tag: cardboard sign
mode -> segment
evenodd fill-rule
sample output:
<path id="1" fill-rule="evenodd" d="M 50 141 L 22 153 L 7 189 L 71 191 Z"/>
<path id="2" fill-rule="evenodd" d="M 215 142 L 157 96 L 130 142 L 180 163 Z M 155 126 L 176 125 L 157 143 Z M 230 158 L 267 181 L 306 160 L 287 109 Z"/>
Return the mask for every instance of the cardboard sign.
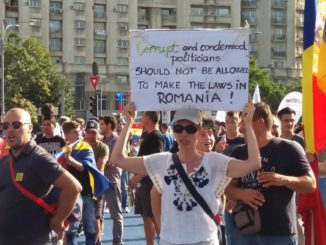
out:
<path id="1" fill-rule="evenodd" d="M 241 111 L 248 100 L 248 87 L 249 65 L 248 54 L 249 46 L 248 37 L 250 32 L 246 29 L 225 29 L 221 30 L 213 29 L 211 30 L 161 30 L 131 31 L 130 70 L 132 102 L 134 101 L 138 110 L 174 110 L 184 108 L 190 108 L 204 110 L 226 110 Z"/>

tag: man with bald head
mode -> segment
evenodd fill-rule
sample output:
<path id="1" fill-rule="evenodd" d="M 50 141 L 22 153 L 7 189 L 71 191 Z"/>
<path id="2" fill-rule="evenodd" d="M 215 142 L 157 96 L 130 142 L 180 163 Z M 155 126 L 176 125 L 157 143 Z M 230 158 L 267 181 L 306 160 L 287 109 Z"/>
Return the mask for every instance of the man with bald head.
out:
<path id="1" fill-rule="evenodd" d="M 33 245 L 38 245 L 49 244 L 50 235 L 50 231 L 54 230 L 58 235 L 62 235 L 65 228 L 64 221 L 72 211 L 81 187 L 77 180 L 60 166 L 52 156 L 40 147 L 36 145 L 35 141 L 31 139 L 31 133 L 33 128 L 29 113 L 23 109 L 19 108 L 14 108 L 8 111 L 2 124 L 7 142 L 10 147 L 9 154 L 0 159 L 0 244 L 14 245 L 18 244 Z M 46 214 L 42 208 L 24 195 L 16 187 L 13 181 L 16 181 L 26 189 L 38 197 L 44 198 L 49 192 L 53 186 L 61 190 L 57 208 L 53 216 Z M 11 176 L 10 165 L 13 165 L 13 172 L 14 180 Z"/>

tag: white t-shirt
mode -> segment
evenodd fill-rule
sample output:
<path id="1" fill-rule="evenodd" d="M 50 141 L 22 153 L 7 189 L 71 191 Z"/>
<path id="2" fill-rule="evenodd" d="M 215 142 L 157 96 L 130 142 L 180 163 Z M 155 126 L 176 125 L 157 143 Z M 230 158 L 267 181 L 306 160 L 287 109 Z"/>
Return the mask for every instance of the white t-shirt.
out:
<path id="1" fill-rule="evenodd" d="M 172 154 L 168 152 L 164 152 L 143 157 L 146 169 L 157 190 L 162 194 L 161 198 L 161 228 L 160 239 L 173 244 L 189 244 L 201 242 L 214 242 L 208 244 L 218 244 L 217 237 L 217 226 L 194 199 L 187 189 L 177 171 L 173 166 Z M 202 196 L 214 214 L 218 212 L 219 207 L 219 203 L 217 199 L 223 192 L 223 191 L 232 178 L 226 177 L 226 173 L 230 157 L 214 152 L 204 153 L 201 164 L 193 172 L 188 175 L 196 189 Z M 186 164 L 182 164 L 187 173 Z"/>

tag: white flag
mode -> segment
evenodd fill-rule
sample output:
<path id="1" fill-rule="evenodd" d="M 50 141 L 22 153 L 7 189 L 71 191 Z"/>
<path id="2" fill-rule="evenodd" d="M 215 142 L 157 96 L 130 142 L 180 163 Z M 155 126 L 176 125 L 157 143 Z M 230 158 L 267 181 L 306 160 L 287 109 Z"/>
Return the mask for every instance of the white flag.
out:
<path id="1" fill-rule="evenodd" d="M 257 83 L 255 90 L 253 94 L 253 98 L 252 99 L 253 103 L 256 103 L 261 101 L 260 94 L 260 92 L 258 84 Z"/>

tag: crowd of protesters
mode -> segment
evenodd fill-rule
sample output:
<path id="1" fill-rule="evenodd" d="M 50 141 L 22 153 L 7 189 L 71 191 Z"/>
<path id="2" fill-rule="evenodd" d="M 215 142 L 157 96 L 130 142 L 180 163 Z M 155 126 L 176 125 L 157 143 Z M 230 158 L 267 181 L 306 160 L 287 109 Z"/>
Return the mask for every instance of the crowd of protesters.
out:
<path id="1" fill-rule="evenodd" d="M 48 103 L 42 107 L 40 120 L 41 132 L 32 134 L 33 128 L 28 112 L 19 108 L 9 109 L 2 124 L 0 171 L 0 244 L 36 244 L 76 244 L 76 238 L 80 232 L 84 232 L 86 245 L 102 244 L 104 214 L 107 209 L 113 220 L 112 245 L 123 245 L 123 215 L 132 209 L 143 217 L 146 245 L 155 245 L 155 236 L 161 245 L 207 245 L 304 244 L 304 229 L 296 206 L 298 193 L 313 192 L 316 188 L 316 180 L 308 161 L 300 125 L 295 122 L 295 111 L 286 107 L 273 116 L 268 104 L 248 102 L 242 113 L 227 111 L 224 120 L 217 121 L 196 110 L 176 110 L 172 124 L 160 123 L 160 113 L 151 111 L 142 112 L 143 134 L 139 137 L 130 134 L 137 115 L 133 102 L 126 105 L 124 115 L 113 114 L 86 121 L 82 118 L 71 119 L 65 116 L 57 118 L 52 105 Z M 51 214 L 45 214 L 42 207 L 22 193 L 19 184 L 38 197 L 45 200 L 54 186 L 59 192 L 56 210 Z M 246 223 L 240 226 L 236 215 L 241 204 L 250 212 L 258 211 L 259 225 Z M 318 180 L 325 209 L 326 201 L 326 157 L 324 153 L 318 155 L 320 176 Z M 91 177 L 94 173 L 109 184 L 104 193 L 96 191 Z M 81 218 L 73 220 L 68 219 L 76 208 L 79 199 L 82 203 Z M 186 185 L 176 161 L 180 162 L 192 187 Z M 208 211 L 203 208 L 201 203 L 189 188 L 194 188 L 208 207 Z M 62 156 L 56 156 L 63 151 Z"/>

